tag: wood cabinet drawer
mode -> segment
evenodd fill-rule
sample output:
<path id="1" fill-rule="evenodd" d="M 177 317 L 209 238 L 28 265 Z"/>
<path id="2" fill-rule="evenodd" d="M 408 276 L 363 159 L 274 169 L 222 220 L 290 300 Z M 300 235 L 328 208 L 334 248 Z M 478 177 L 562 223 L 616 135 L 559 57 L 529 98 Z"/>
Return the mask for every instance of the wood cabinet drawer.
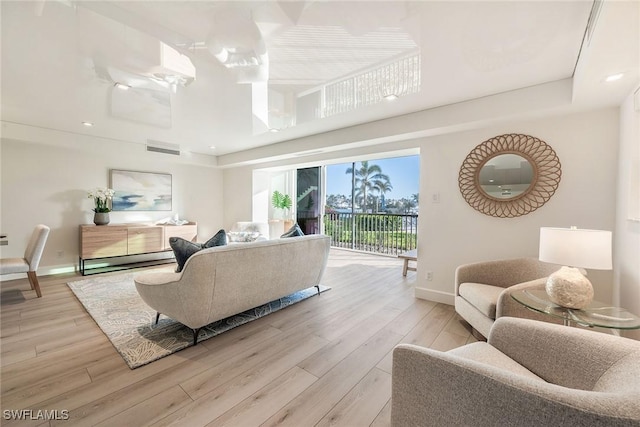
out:
<path id="1" fill-rule="evenodd" d="M 86 259 L 127 255 L 127 245 L 128 235 L 126 227 L 102 226 L 81 226 L 81 257 Z"/>
<path id="2" fill-rule="evenodd" d="M 128 241 L 127 254 L 129 255 L 161 251 L 164 249 L 163 244 L 163 227 L 145 226 L 147 227 L 128 227 L 128 236 L 127 243 Z"/>
<path id="3" fill-rule="evenodd" d="M 169 238 L 175 236 L 191 241 L 195 241 L 197 236 L 197 223 L 189 223 L 181 226 L 132 224 L 118 224 L 98 226 L 88 224 L 80 225 L 80 257 L 85 260 L 129 255 L 133 255 L 171 250 L 169 243 Z"/>
<path id="4" fill-rule="evenodd" d="M 188 241 L 195 241 L 197 236 L 197 225 L 186 224 L 188 225 L 176 226 L 172 226 L 168 225 L 164 227 L 164 249 L 171 249 L 169 242 L 170 237 L 179 237 L 184 239 Z"/>

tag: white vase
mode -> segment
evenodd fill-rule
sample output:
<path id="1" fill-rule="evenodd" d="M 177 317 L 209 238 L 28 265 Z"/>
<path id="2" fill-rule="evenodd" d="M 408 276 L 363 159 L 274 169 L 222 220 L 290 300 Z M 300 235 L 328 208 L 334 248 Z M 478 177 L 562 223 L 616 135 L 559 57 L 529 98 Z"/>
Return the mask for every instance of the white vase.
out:
<path id="1" fill-rule="evenodd" d="M 566 267 L 561 267 L 559 270 L 551 274 L 547 279 L 545 289 L 551 301 L 563 307 L 577 309 L 582 309 L 587 307 L 593 299 L 594 293 L 591 282 L 576 268 Z"/>

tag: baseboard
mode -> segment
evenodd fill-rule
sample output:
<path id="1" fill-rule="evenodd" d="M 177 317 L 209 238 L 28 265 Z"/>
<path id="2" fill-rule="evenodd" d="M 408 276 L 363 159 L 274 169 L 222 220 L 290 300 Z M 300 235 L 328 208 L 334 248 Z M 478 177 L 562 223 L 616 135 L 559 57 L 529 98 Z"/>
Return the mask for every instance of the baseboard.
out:
<path id="1" fill-rule="evenodd" d="M 68 264 L 64 264 L 52 266 L 48 266 L 44 267 L 38 269 L 38 274 L 43 276 L 50 275 L 62 274 L 78 272 L 79 271 L 77 266 L 75 263 L 70 265 Z"/>
<path id="2" fill-rule="evenodd" d="M 38 277 L 61 274 L 75 273 L 80 271 L 79 267 L 77 263 L 65 264 L 42 266 L 38 268 L 37 273 Z M 171 250 L 156 253 L 131 255 L 124 257 L 115 257 L 118 258 L 126 258 L 126 263 L 131 263 L 131 264 L 144 262 L 152 260 L 173 260 L 174 256 Z M 14 274 L 0 275 L 0 282 L 13 280 L 27 278 L 26 273 L 14 273 Z M 113 259 L 109 258 L 102 258 L 91 262 L 96 264 L 97 267 L 105 267 L 113 265 L 112 263 Z"/>
<path id="3" fill-rule="evenodd" d="M 37 273 L 38 277 L 52 275 L 69 273 L 73 273 L 78 271 L 77 267 L 74 263 L 73 265 L 65 264 L 66 265 L 61 265 L 42 267 L 38 269 Z M 19 279 L 26 279 L 27 277 L 26 273 L 13 273 L 13 274 L 0 275 L 0 282 L 9 281 Z"/>
<path id="4" fill-rule="evenodd" d="M 425 288 L 415 287 L 415 297 L 421 299 L 432 301 L 449 305 L 454 305 L 454 294 L 435 290 Z"/>
<path id="5" fill-rule="evenodd" d="M 27 277 L 26 273 L 17 273 L 13 274 L 9 274 L 1 275 L 0 278 L 0 282 L 11 281 L 11 280 L 22 279 L 22 278 L 26 279 Z"/>

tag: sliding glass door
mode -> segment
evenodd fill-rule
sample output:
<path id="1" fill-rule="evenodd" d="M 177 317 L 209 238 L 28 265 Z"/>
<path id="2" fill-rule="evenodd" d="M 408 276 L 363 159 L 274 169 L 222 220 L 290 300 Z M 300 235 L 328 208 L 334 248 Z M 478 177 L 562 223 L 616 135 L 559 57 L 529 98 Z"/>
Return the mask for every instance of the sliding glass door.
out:
<path id="1" fill-rule="evenodd" d="M 321 183 L 322 172 L 321 167 L 312 167 L 310 168 L 297 169 L 296 174 L 296 184 L 297 189 L 296 200 L 296 220 L 302 230 L 306 234 L 319 234 L 321 231 L 321 219 L 323 200 L 322 184 Z"/>

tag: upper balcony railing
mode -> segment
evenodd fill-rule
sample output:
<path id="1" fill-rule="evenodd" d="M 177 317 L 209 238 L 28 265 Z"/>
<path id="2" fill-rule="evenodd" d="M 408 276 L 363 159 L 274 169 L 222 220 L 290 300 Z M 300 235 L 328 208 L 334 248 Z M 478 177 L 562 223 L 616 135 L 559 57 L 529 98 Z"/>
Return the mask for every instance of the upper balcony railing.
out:
<path id="1" fill-rule="evenodd" d="M 330 213 L 324 215 L 324 224 L 325 234 L 331 237 L 331 243 L 333 247 L 345 248 L 368 252 L 392 255 L 397 255 L 406 251 L 417 248 L 417 237 L 418 215 L 414 214 L 331 213 Z"/>
<path id="2" fill-rule="evenodd" d="M 421 86 L 421 59 L 420 52 L 415 52 L 372 69 L 329 84 L 324 87 L 324 111 L 323 118 L 351 111 L 362 107 L 379 103 L 391 96 L 396 97 L 419 93 Z"/>

